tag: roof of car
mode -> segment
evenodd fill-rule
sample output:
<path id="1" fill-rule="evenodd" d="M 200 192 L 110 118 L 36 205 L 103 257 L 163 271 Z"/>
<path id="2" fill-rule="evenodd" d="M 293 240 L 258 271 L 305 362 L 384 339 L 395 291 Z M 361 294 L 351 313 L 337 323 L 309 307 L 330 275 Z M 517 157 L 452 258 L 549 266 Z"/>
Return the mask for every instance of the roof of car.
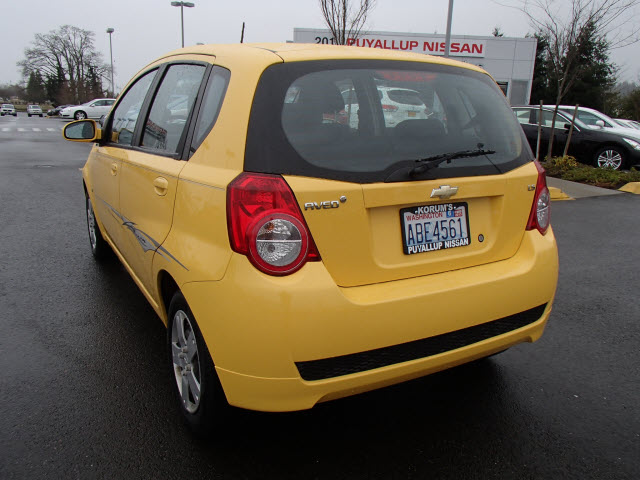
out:
<path id="1" fill-rule="evenodd" d="M 242 56 L 256 60 L 264 58 L 265 66 L 274 62 L 273 57 L 266 59 L 272 55 L 279 57 L 279 61 L 294 61 L 332 59 L 372 59 L 421 62 L 455 66 L 486 73 L 483 69 L 474 65 L 441 57 L 394 50 L 369 48 L 363 47 L 291 43 L 245 43 L 241 44 L 213 44 L 192 46 L 170 52 L 160 58 L 183 54 L 190 54 L 211 55 L 225 58 Z"/>

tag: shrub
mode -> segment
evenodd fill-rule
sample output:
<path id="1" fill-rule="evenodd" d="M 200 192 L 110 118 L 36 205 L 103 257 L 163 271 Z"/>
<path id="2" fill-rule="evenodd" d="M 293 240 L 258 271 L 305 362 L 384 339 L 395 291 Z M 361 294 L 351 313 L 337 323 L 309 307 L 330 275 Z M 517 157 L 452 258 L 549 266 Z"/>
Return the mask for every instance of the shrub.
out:
<path id="1" fill-rule="evenodd" d="M 618 171 L 607 168 L 597 168 L 578 163 L 573 157 L 568 156 L 566 157 L 553 157 L 542 164 L 549 176 L 571 181 L 588 184 L 605 188 L 616 189 L 630 182 L 640 182 L 640 172 L 633 169 L 629 172 Z"/>

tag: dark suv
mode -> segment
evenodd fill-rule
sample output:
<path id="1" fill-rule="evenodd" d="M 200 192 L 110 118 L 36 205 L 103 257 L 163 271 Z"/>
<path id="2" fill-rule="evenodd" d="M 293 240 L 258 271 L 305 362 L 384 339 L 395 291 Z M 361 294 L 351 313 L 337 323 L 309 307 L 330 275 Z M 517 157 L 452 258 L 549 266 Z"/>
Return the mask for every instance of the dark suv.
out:
<path id="1" fill-rule="evenodd" d="M 593 165 L 597 167 L 607 167 L 615 169 L 628 168 L 640 164 L 640 142 L 634 138 L 603 130 L 592 130 L 585 124 L 576 118 L 568 153 L 582 163 Z M 537 143 L 539 106 L 516 106 L 512 108 L 522 128 L 533 151 L 535 152 Z M 553 155 L 562 155 L 567 138 L 572 118 L 558 110 L 555 126 Z M 553 108 L 543 108 L 541 135 L 541 155 L 544 156 L 547 152 L 551 129 L 553 114 Z"/>

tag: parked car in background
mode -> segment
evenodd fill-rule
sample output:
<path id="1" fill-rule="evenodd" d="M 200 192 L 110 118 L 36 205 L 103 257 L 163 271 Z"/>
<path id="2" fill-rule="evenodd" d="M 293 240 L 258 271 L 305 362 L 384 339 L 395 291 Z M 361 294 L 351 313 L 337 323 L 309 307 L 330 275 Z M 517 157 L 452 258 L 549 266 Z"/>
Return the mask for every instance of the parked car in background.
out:
<path id="1" fill-rule="evenodd" d="M 568 152 L 580 162 L 598 167 L 606 167 L 615 169 L 628 168 L 640 163 L 640 141 L 629 134 L 634 132 L 628 129 L 591 128 L 576 118 Z M 539 106 L 514 106 L 512 108 L 526 136 L 531 148 L 535 152 L 537 143 Z M 553 149 L 553 155 L 562 155 L 566 143 L 572 116 L 565 112 L 559 110 L 556 118 Z M 546 155 L 550 136 L 554 107 L 544 107 L 542 117 L 541 140 L 541 156 Z M 623 130 L 630 133 L 626 135 L 619 134 L 616 130 Z"/>
<path id="2" fill-rule="evenodd" d="M 108 98 L 104 98 L 100 99 L 96 99 L 81 105 L 66 107 L 60 111 L 60 117 L 67 119 L 73 119 L 77 120 L 89 118 L 94 118 L 99 119 L 102 115 L 106 115 L 109 111 L 114 103 L 116 99 Z"/>
<path id="3" fill-rule="evenodd" d="M 427 107 L 417 91 L 405 88 L 393 87 L 381 85 L 377 85 L 378 96 L 379 95 L 385 123 L 385 127 L 393 127 L 404 120 L 411 119 L 427 119 L 433 113 Z M 358 117 L 359 105 L 357 94 L 354 88 L 350 88 L 341 92 L 345 103 L 345 109 L 339 113 L 343 114 L 344 120 L 340 123 L 345 123 L 348 121 L 351 127 L 357 126 L 359 121 Z"/>
<path id="4" fill-rule="evenodd" d="M 635 120 L 621 119 L 614 119 L 619 125 L 623 127 L 632 128 L 638 130 L 640 130 L 640 122 L 634 121 Z"/>
<path id="5" fill-rule="evenodd" d="M 41 117 L 43 117 L 43 112 L 40 106 L 38 105 L 33 104 L 29 104 L 26 110 L 29 118 L 33 115 L 37 115 Z"/>
<path id="6" fill-rule="evenodd" d="M 2 104 L 0 108 L 0 116 L 10 115 L 15 116 L 17 116 L 17 113 L 13 104 Z"/>
<path id="7" fill-rule="evenodd" d="M 629 133 L 629 127 L 626 125 L 622 126 L 615 120 L 603 113 L 591 108 L 583 107 L 578 107 L 576 118 L 588 127 L 592 129 L 605 129 L 608 131 L 618 133 L 622 135 L 633 135 L 631 137 L 640 141 L 640 133 L 634 131 Z M 570 106 L 562 105 L 558 107 L 559 111 L 563 111 L 568 118 L 572 118 L 576 106 Z M 553 104 L 546 107 L 553 109 Z"/>
<path id="8" fill-rule="evenodd" d="M 82 172 L 91 253 L 103 261 L 112 248 L 167 327 L 166 350 L 173 392 L 186 423 L 197 433 L 216 433 L 215 424 L 224 417 L 225 404 L 265 411 L 288 411 L 312 408 L 314 404 L 415 378 L 496 353 L 519 343 L 536 341 L 542 334 L 552 307 L 558 272 L 557 247 L 550 224 L 550 198 L 544 170 L 532 157 L 524 135 L 495 81 L 480 67 L 447 59 L 386 50 L 303 44 L 238 44 L 187 47 L 150 63 L 131 79 L 101 127 L 93 120 L 81 120 L 64 126 L 65 139 L 95 143 Z M 346 103 L 342 92 L 352 89 L 358 100 L 357 122 L 339 120 Z M 386 101 L 402 105 L 403 119 L 386 117 Z M 424 112 L 438 97 L 443 108 L 442 119 Z M 383 92 L 402 92 L 404 103 Z"/>
<path id="9" fill-rule="evenodd" d="M 47 111 L 47 116 L 58 116 L 62 110 L 68 107 L 75 106 L 71 104 L 65 104 L 56 107 Z"/>

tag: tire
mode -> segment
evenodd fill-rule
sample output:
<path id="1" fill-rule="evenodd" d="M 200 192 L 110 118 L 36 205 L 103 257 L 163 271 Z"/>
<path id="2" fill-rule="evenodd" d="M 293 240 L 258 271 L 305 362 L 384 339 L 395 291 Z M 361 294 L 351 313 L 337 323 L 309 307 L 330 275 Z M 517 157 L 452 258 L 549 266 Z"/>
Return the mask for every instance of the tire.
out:
<path id="1" fill-rule="evenodd" d="M 172 388 L 183 419 L 193 434 L 202 439 L 210 439 L 223 425 L 230 410 L 212 360 L 194 316 L 181 292 L 177 291 L 173 296 L 168 311 L 167 348 Z"/>
<path id="2" fill-rule="evenodd" d="M 88 118 L 85 112 L 80 110 L 75 112 L 74 117 L 75 120 L 80 120 Z"/>
<path id="3" fill-rule="evenodd" d="M 29 119 L 31 116 L 31 114 L 28 114 Z"/>
<path id="4" fill-rule="evenodd" d="M 103 237 L 96 219 L 91 200 L 87 194 L 86 197 L 86 204 L 87 224 L 91 249 L 93 257 L 98 261 L 103 261 L 111 255 L 111 250 L 109 244 L 105 241 Z"/>
<path id="5" fill-rule="evenodd" d="M 614 146 L 605 146 L 597 151 L 594 157 L 594 166 L 600 168 L 610 167 L 616 170 L 622 169 L 626 164 L 626 153 L 620 147 Z"/>
<path id="6" fill-rule="evenodd" d="M 39 118 L 43 118 L 43 114 L 38 115 L 41 117 Z"/>

